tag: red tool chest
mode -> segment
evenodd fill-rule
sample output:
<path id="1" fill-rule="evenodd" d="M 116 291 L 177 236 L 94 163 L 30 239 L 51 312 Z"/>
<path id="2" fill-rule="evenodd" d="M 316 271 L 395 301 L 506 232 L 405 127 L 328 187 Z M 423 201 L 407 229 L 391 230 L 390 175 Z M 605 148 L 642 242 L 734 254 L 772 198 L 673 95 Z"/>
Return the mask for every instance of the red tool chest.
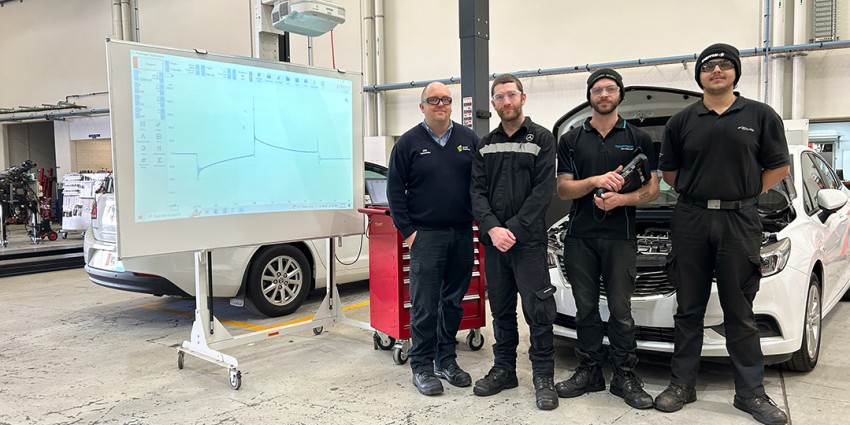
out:
<path id="1" fill-rule="evenodd" d="M 393 351 L 393 360 L 398 364 L 406 364 L 410 342 L 409 251 L 392 221 L 387 207 L 371 207 L 358 210 L 368 216 L 368 223 L 370 282 L 370 324 L 377 331 L 373 334 L 374 348 Z M 474 351 L 480 349 L 485 341 L 479 329 L 485 326 L 485 297 L 484 252 L 483 245 L 479 242 L 477 225 L 473 225 L 474 264 L 469 288 L 461 304 L 464 310 L 464 315 L 460 324 L 460 330 L 470 329 L 466 339 L 467 346 Z"/>

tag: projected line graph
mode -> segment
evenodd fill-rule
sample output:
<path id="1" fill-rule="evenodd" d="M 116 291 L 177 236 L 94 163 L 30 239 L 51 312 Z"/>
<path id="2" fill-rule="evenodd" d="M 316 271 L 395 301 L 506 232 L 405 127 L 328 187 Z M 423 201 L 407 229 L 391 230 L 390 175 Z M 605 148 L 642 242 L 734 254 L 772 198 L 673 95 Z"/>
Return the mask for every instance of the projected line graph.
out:
<path id="1" fill-rule="evenodd" d="M 198 59 L 160 56 L 140 62 L 133 75 L 136 193 L 136 220 L 155 220 L 212 215 L 353 208 L 353 118 L 351 112 L 353 94 L 350 81 L 233 64 L 215 67 Z"/>
<path id="2" fill-rule="evenodd" d="M 277 145 L 264 141 L 257 136 L 256 110 L 252 107 L 253 115 L 253 126 L 252 124 L 253 135 L 252 152 L 248 154 L 230 157 L 204 164 L 200 164 L 198 156 L 199 152 L 172 152 L 171 155 L 180 156 L 190 156 L 195 159 L 196 171 L 196 179 L 199 179 L 201 172 L 211 167 L 227 163 L 232 161 L 256 159 L 257 155 L 257 146 L 262 145 L 277 151 L 295 154 L 315 155 L 316 159 L 317 165 L 321 166 L 322 161 L 351 161 L 351 156 L 322 156 L 320 149 L 320 144 L 317 138 L 315 142 L 315 149 L 306 150 L 287 147 Z M 255 104 L 254 98 L 251 104 Z"/>

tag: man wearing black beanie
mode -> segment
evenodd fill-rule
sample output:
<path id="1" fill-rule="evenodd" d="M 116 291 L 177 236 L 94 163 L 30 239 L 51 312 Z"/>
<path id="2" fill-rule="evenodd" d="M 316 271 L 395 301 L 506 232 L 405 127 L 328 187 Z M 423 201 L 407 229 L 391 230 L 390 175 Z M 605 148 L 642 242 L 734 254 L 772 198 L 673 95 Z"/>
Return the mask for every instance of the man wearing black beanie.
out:
<path id="1" fill-rule="evenodd" d="M 760 251 L 762 228 L 756 204 L 757 197 L 781 181 L 790 171 L 790 159 L 781 118 L 768 105 L 747 99 L 733 91 L 742 74 L 738 50 L 726 44 L 714 44 L 705 49 L 696 60 L 696 82 L 704 91 L 703 99 L 675 114 L 666 124 L 659 167 L 665 180 L 680 194 L 671 221 L 672 250 L 668 257 L 667 277 L 677 289 L 671 384 L 653 401 L 656 409 L 671 413 L 696 400 L 695 388 L 704 336 L 704 317 L 714 277 L 724 318 L 726 346 L 732 365 L 736 392 L 733 405 L 763 424 L 786 424 L 788 418 L 764 392 L 764 359 L 752 308 L 761 277 Z"/>
<path id="2" fill-rule="evenodd" d="M 591 116 L 581 125 L 562 135 L 558 143 L 557 193 L 562 200 L 573 200 L 569 224 L 564 242 L 569 258 L 564 267 L 577 308 L 576 323 L 578 344 L 575 351 L 580 364 L 572 376 L 556 385 L 558 396 L 568 398 L 577 397 L 589 392 L 604 391 L 606 386 L 602 367 L 610 357 L 613 368 L 609 391 L 622 398 L 629 406 L 640 409 L 653 408 L 653 399 L 643 388 L 643 384 L 635 369 L 637 363 L 634 319 L 631 310 L 631 298 L 634 294 L 637 255 L 636 234 L 636 206 L 653 201 L 659 196 L 659 185 L 656 173 L 657 161 L 651 137 L 645 132 L 624 120 L 618 113 L 618 106 L 624 98 L 624 88 L 620 74 L 611 69 L 604 68 L 593 72 L 587 81 L 587 96 L 592 109 Z M 633 191 L 623 190 L 624 179 L 619 172 L 639 154 L 646 154 L 651 172 L 649 183 Z M 607 331 L 610 347 L 607 353 L 603 345 L 606 330 L 600 315 L 600 279 L 604 287 L 609 315 Z"/>

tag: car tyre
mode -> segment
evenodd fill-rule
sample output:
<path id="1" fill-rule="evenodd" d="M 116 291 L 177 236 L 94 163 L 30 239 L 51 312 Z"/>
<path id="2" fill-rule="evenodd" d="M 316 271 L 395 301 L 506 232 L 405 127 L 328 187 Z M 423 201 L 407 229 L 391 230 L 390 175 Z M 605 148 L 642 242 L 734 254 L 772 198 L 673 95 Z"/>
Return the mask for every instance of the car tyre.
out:
<path id="1" fill-rule="evenodd" d="M 248 275 L 247 290 L 253 309 L 260 313 L 270 317 L 276 317 L 290 314 L 297 310 L 306 299 L 313 286 L 312 277 L 312 269 L 304 254 L 296 247 L 289 245 L 278 245 L 265 250 L 252 261 L 250 267 Z"/>
<path id="2" fill-rule="evenodd" d="M 821 338 L 822 321 L 822 310 L 820 286 L 818 276 L 811 274 L 804 317 L 802 343 L 800 349 L 792 354 L 791 359 L 781 364 L 781 367 L 788 370 L 800 372 L 807 372 L 814 369 L 819 359 L 819 354 Z"/>

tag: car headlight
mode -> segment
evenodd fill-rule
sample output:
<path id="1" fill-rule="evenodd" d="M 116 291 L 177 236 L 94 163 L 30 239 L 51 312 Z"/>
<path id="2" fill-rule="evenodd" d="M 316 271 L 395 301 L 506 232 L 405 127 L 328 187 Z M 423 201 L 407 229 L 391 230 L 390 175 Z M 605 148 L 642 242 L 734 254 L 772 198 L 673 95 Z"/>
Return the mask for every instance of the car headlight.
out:
<path id="1" fill-rule="evenodd" d="M 557 267 L 557 261 L 556 254 L 551 250 L 547 250 L 547 264 L 549 269 L 552 269 Z"/>
<path id="2" fill-rule="evenodd" d="M 562 224 L 553 226 L 547 231 L 547 264 L 550 269 L 557 267 L 558 262 L 557 255 L 563 255 L 563 239 L 565 231 L 565 226 Z"/>
<path id="3" fill-rule="evenodd" d="M 787 264 L 790 255 L 791 245 L 790 239 L 786 237 L 778 241 L 762 247 L 761 250 L 761 268 L 762 276 L 765 277 L 776 274 L 783 270 Z"/>

